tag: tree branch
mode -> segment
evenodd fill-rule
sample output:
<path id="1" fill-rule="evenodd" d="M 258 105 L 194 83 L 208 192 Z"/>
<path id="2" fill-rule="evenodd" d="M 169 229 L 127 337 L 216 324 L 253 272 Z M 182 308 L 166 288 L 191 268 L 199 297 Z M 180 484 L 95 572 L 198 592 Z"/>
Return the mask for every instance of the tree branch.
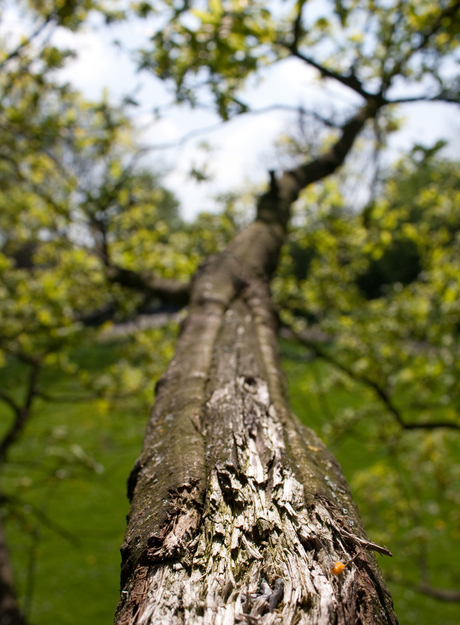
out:
<path id="1" fill-rule="evenodd" d="M 435 588 L 426 583 L 421 584 L 412 586 L 413 589 L 419 592 L 437 599 L 447 602 L 460 602 L 460 590 L 450 590 Z"/>
<path id="2" fill-rule="evenodd" d="M 282 45 L 286 47 L 290 50 L 292 56 L 298 58 L 319 71 L 322 77 L 331 78 L 350 88 L 367 100 L 378 97 L 376 94 L 372 94 L 365 90 L 361 82 L 353 72 L 346 76 L 337 72 L 328 69 L 310 57 L 305 55 L 299 51 L 295 45 L 288 46 L 282 42 Z"/>
<path id="3" fill-rule="evenodd" d="M 445 589 L 432 587 L 428 581 L 428 572 L 424 571 L 421 576 L 425 579 L 419 583 L 415 583 L 403 578 L 396 576 L 388 575 L 389 580 L 393 581 L 393 583 L 401 585 L 415 591 L 445 602 L 460 602 L 460 590 Z"/>
<path id="4" fill-rule="evenodd" d="M 36 395 L 46 401 L 50 403 L 72 403 L 89 402 L 93 401 L 100 396 L 96 394 L 89 394 L 84 396 L 70 395 L 63 395 L 57 396 L 51 395 L 41 390 L 37 390 Z"/>
<path id="5" fill-rule="evenodd" d="M 384 87 L 388 87 L 394 77 L 401 73 L 404 67 L 415 53 L 425 48 L 431 37 L 436 34 L 442 25 L 443 18 L 453 17 L 460 7 L 460 0 L 456 0 L 451 6 L 440 12 L 438 16 L 431 24 L 429 30 L 424 33 L 419 33 L 421 37 L 420 41 L 417 45 L 412 47 L 398 62 L 396 62 L 391 71 L 384 75 L 383 82 Z"/>
<path id="6" fill-rule="evenodd" d="M 30 509 L 33 515 L 46 527 L 53 531 L 74 546 L 80 546 L 80 540 L 77 536 L 70 532 L 64 527 L 55 521 L 50 517 L 44 511 L 29 503 L 27 503 L 21 498 L 14 496 L 2 494 L 0 497 L 0 504 L 8 504 L 16 510 L 16 506 L 18 508 L 20 513 L 22 514 L 21 508 L 27 505 Z"/>
<path id="7" fill-rule="evenodd" d="M 33 33 L 14 50 L 9 54 L 0 63 L 0 72 L 6 64 L 12 59 L 17 57 L 21 51 L 23 49 L 29 45 L 44 29 L 52 20 L 53 16 L 51 13 L 45 20 Z"/>
<path id="8" fill-rule="evenodd" d="M 387 104 L 402 104 L 406 103 L 429 102 L 442 102 L 458 104 L 460 103 L 458 95 L 453 94 L 451 95 L 445 92 L 441 92 L 435 96 L 430 97 L 428 96 L 420 96 L 403 98 L 399 98 L 395 100 L 389 100 Z"/>
<path id="9" fill-rule="evenodd" d="M 21 408 L 20 407 L 11 396 L 4 391 L 0 389 L 0 399 L 1 399 L 10 406 L 17 416 L 20 412 Z"/>
<path id="10" fill-rule="evenodd" d="M 242 114 L 234 116 L 227 120 L 188 132 L 178 139 L 167 143 L 157 144 L 143 147 L 143 152 L 154 150 L 170 149 L 180 147 L 192 139 L 203 134 L 214 132 L 222 128 L 223 125 L 240 118 Z M 322 117 L 317 111 L 310 111 L 300 106 L 285 104 L 272 104 L 258 109 L 249 109 L 244 112 L 244 115 L 259 115 L 275 111 L 299 112 L 306 115 L 310 115 L 327 126 L 333 128 L 341 128 L 333 120 Z M 195 108 L 203 108 L 207 109 L 210 107 L 201 107 L 197 105 Z"/>
<path id="11" fill-rule="evenodd" d="M 400 426 L 404 429 L 434 429 L 439 428 L 460 429 L 460 425 L 449 421 L 432 423 L 406 423 L 403 418 L 398 408 L 397 408 L 386 390 L 373 380 L 365 376 L 358 374 L 337 360 L 325 351 L 314 342 L 304 337 L 300 333 L 296 333 L 288 327 L 286 335 L 295 339 L 310 349 L 319 357 L 333 365 L 345 373 L 352 379 L 357 382 L 362 383 L 371 388 L 393 416 Z"/>
<path id="12" fill-rule="evenodd" d="M 8 403 L 11 407 L 15 406 L 14 408 L 16 416 L 11 427 L 0 443 L 0 467 L 4 462 L 10 447 L 18 438 L 25 426 L 30 416 L 32 405 L 37 389 L 37 382 L 40 369 L 38 364 L 34 362 L 31 367 L 24 405 L 22 407 L 16 404 L 11 398 L 6 399 L 7 395 L 2 391 L 1 398 Z"/>
<path id="13" fill-rule="evenodd" d="M 328 151 L 311 161 L 290 170 L 284 171 L 280 179 L 276 180 L 273 174 L 270 190 L 259 198 L 257 209 L 257 219 L 268 223 L 277 222 L 285 228 L 289 220 L 292 203 L 296 201 L 302 189 L 313 183 L 318 181 L 335 172 L 342 164 L 353 146 L 355 140 L 369 118 L 373 118 L 383 103 L 380 99 L 376 100 L 370 99 L 351 119 L 342 126 L 340 137 Z"/>
<path id="14" fill-rule="evenodd" d="M 362 108 L 343 126 L 341 135 L 334 145 L 323 155 L 313 161 L 287 173 L 298 177 L 302 182 L 302 188 L 319 180 L 326 176 L 331 174 L 342 165 L 351 149 L 357 136 L 364 126 L 365 122 L 375 116 L 382 104 L 374 100 L 371 100 Z"/>
<path id="15" fill-rule="evenodd" d="M 106 274 L 109 281 L 141 292 L 153 298 L 158 298 L 166 302 L 182 307 L 188 304 L 190 292 L 190 284 L 175 280 L 171 280 L 155 276 L 147 272 L 137 272 L 116 266 L 111 266 L 106 268 Z"/>
<path id="16" fill-rule="evenodd" d="M 303 30 L 302 25 L 302 18 L 303 8 L 307 0 L 298 0 L 296 7 L 297 13 L 293 23 L 292 36 L 293 34 L 293 42 L 292 46 L 297 49 L 300 37 Z"/>

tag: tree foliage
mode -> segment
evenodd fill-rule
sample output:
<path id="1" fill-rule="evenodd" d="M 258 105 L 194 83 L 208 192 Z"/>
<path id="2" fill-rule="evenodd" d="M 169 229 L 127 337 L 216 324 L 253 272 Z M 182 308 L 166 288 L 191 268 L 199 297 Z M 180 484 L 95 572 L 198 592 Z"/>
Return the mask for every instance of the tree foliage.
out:
<path id="1" fill-rule="evenodd" d="M 179 4 L 173 1 L 163 3 L 167 24 L 153 36 L 154 47 L 142 51 L 141 66 L 150 68 L 163 79 L 174 82 L 178 101 L 189 100 L 193 105 L 199 103 L 200 93 L 211 91 L 219 112 L 224 119 L 249 109 L 241 98 L 241 89 L 249 77 L 266 67 L 289 57 L 296 57 L 319 71 L 320 77 L 337 80 L 367 99 L 374 97 L 385 103 L 406 100 L 404 88 L 411 87 L 410 100 L 427 100 L 458 101 L 458 85 L 450 63 L 458 63 L 458 3 L 450 0 L 436 4 L 428 0 L 379 2 L 371 1 L 312 3 L 302 1 L 290 2 L 281 7 L 276 3 L 213 0 L 209 2 Z"/>

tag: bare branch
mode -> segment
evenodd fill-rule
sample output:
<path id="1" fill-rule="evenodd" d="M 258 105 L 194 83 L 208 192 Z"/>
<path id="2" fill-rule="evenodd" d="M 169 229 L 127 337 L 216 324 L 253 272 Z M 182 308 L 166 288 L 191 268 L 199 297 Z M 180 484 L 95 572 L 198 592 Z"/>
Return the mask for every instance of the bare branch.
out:
<path id="1" fill-rule="evenodd" d="M 190 131 L 178 139 L 170 142 L 145 146 L 142 151 L 146 152 L 154 150 L 170 149 L 180 147 L 189 141 L 200 135 L 217 131 L 222 128 L 224 124 L 227 124 L 241 117 L 241 113 L 232 117 L 228 120 L 219 122 L 208 126 Z M 244 112 L 244 115 L 260 115 L 275 111 L 281 111 L 294 112 L 312 116 L 319 121 L 329 127 L 334 128 L 339 128 L 340 126 L 332 120 L 321 116 L 318 112 L 305 109 L 305 107 L 286 104 L 274 104 L 258 109 L 249 109 Z"/>
<path id="2" fill-rule="evenodd" d="M 101 396 L 97 394 L 88 394 L 83 396 L 73 395 L 61 395 L 57 396 L 51 395 L 41 390 L 37 390 L 36 395 L 46 401 L 50 403 L 73 403 L 89 402 L 93 401 Z"/>
<path id="3" fill-rule="evenodd" d="M 296 7 L 297 13 L 293 23 L 293 27 L 292 31 L 293 37 L 293 42 L 292 46 L 297 49 L 299 41 L 301 35 L 303 30 L 302 25 L 302 18 L 303 8 L 307 0 L 298 0 Z"/>
<path id="4" fill-rule="evenodd" d="M 374 551 L 393 558 L 393 555 L 387 548 L 372 542 L 363 539 L 349 532 L 342 527 L 339 531 L 348 538 L 360 545 L 362 547 L 366 549 Z"/>
<path id="5" fill-rule="evenodd" d="M 283 41 L 276 42 L 290 51 L 291 55 L 298 58 L 319 71 L 322 77 L 333 79 L 353 90 L 367 100 L 378 99 L 381 106 L 389 103 L 383 95 L 394 77 L 402 72 L 405 66 L 414 54 L 425 48 L 432 36 L 438 32 L 442 25 L 444 18 L 453 17 L 460 7 L 460 0 L 456 0 L 452 5 L 441 12 L 431 25 L 428 31 L 421 33 L 420 41 L 414 46 L 395 64 L 391 70 L 383 74 L 382 88 L 378 94 L 369 93 L 352 70 L 346 75 L 333 70 L 329 69 L 311 57 L 302 53 L 298 49 L 298 41 L 300 33 L 300 22 L 303 3 L 300 3 L 300 7 L 293 25 L 293 43 L 289 44 Z M 422 98 L 397 100 L 392 103 L 424 100 L 429 101 L 435 101 L 458 102 L 458 98 L 443 93 L 433 98 Z M 389 31 L 388 46 L 393 35 L 394 27 Z"/>
<path id="6" fill-rule="evenodd" d="M 419 96 L 403 98 L 399 98 L 394 100 L 389 100 L 387 104 L 402 104 L 406 103 L 429 102 L 441 102 L 459 104 L 460 102 L 458 95 L 454 94 L 450 94 L 445 92 L 441 92 L 435 96 Z"/>
<path id="7" fill-rule="evenodd" d="M 336 171 L 342 164 L 353 146 L 356 139 L 368 119 L 374 118 L 382 104 L 381 100 L 370 99 L 351 119 L 342 126 L 339 138 L 327 152 L 308 162 L 293 169 L 285 171 L 277 181 L 273 173 L 269 191 L 260 197 L 257 208 L 257 219 L 269 223 L 278 222 L 284 229 L 289 221 L 292 203 L 297 200 L 301 191 L 309 185 L 320 180 Z"/>
<path id="8" fill-rule="evenodd" d="M 382 103 L 371 100 L 368 104 L 359 110 L 342 128 L 341 135 L 334 145 L 323 155 L 308 163 L 287 173 L 295 176 L 302 182 L 302 188 L 331 174 L 342 165 L 351 149 L 357 136 L 364 126 L 365 122 L 369 119 L 374 118 Z"/>
<path id="9" fill-rule="evenodd" d="M 292 56 L 300 59 L 312 67 L 313 67 L 319 71 L 322 77 L 331 78 L 350 88 L 367 100 L 378 97 L 376 94 L 372 94 L 365 90 L 361 82 L 353 72 L 348 75 L 344 75 L 329 69 L 320 64 L 310 57 L 305 55 L 297 50 L 296 46 L 287 46 L 291 52 Z"/>
<path id="10" fill-rule="evenodd" d="M 460 602 L 460 590 L 450 590 L 435 588 L 430 586 L 429 584 L 423 583 L 424 584 L 416 585 L 412 586 L 413 589 L 417 591 L 445 602 Z"/>
<path id="11" fill-rule="evenodd" d="M 398 576 L 388 575 L 388 579 L 395 583 L 411 589 L 415 591 L 445 602 L 460 602 L 460 590 L 439 588 L 432 587 L 427 580 L 428 578 L 428 573 L 427 571 L 421 576 L 427 579 L 419 583 L 414 583 Z"/>

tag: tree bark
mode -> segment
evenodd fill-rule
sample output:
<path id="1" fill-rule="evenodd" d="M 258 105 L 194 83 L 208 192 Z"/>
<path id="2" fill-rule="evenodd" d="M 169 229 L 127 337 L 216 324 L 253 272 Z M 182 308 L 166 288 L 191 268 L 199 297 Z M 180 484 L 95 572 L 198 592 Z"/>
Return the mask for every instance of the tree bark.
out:
<path id="1" fill-rule="evenodd" d="M 23 616 L 18 606 L 14 585 L 10 558 L 4 536 L 2 524 L 2 518 L 0 513 L 0 625 L 27 625 L 27 621 Z"/>
<path id="2" fill-rule="evenodd" d="M 267 282 L 276 265 L 287 217 L 274 218 L 269 205 L 284 197 L 276 183 L 259 206 L 259 219 L 236 237 L 222 254 L 209 258 L 193 280 L 189 309 L 171 365 L 158 384 L 157 397 L 146 432 L 143 450 L 130 477 L 128 488 L 132 503 L 122 554 L 122 591 L 115 621 L 117 625 L 262 623 L 267 624 L 397 624 L 393 606 L 370 546 L 348 487 L 338 463 L 313 431 L 303 426 L 291 412 L 277 353 L 276 319 Z M 330 571 L 335 562 L 349 563 L 339 575 Z M 286 177 L 290 185 L 296 183 L 293 175 Z"/>

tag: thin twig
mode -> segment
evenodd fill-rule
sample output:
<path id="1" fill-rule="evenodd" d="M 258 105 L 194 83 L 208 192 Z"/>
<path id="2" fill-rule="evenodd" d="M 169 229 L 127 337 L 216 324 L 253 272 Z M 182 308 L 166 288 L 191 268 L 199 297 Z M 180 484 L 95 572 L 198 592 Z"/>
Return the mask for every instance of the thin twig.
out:
<path id="1" fill-rule="evenodd" d="M 190 131 L 178 139 L 167 143 L 155 144 L 143 147 L 143 151 L 147 152 L 153 150 L 159 150 L 180 147 L 192 139 L 203 134 L 214 132 L 220 129 L 226 124 L 240 118 L 241 115 L 235 115 L 228 120 L 219 122 L 208 126 Z M 341 128 L 334 121 L 323 117 L 315 111 L 308 111 L 305 107 L 285 104 L 273 104 L 259 109 L 250 109 L 245 111 L 243 115 L 260 115 L 275 111 L 300 112 L 306 115 L 310 115 L 327 126 L 333 128 Z"/>
<path id="2" fill-rule="evenodd" d="M 443 601 L 450 602 L 460 602 L 460 590 L 451 590 L 445 589 L 435 588 L 427 584 L 421 584 L 412 586 L 413 589 L 427 595 Z"/>
<path id="3" fill-rule="evenodd" d="M 410 48 L 399 61 L 396 62 L 392 69 L 384 78 L 384 86 L 389 86 L 393 78 L 402 72 L 405 66 L 416 52 L 421 51 L 428 43 L 432 36 L 436 34 L 442 25 L 442 21 L 447 17 L 453 17 L 460 7 L 460 0 L 458 0 L 444 10 L 440 12 L 436 19 L 432 20 L 428 31 L 420 33 L 421 38 L 418 44 Z"/>
<path id="4" fill-rule="evenodd" d="M 387 104 L 402 104 L 406 103 L 429 102 L 441 102 L 459 104 L 460 102 L 457 94 L 450 95 L 443 91 L 438 94 L 434 96 L 416 96 L 412 97 L 400 98 L 393 100 L 389 100 Z"/>
<path id="5" fill-rule="evenodd" d="M 42 510 L 18 497 L 9 495 L 2 494 L 0 497 L 0 503 L 7 504 L 14 507 L 17 515 L 17 509 L 21 509 L 25 504 L 29 507 L 31 512 L 44 526 L 53 531 L 65 540 L 74 546 L 78 547 L 80 545 L 80 541 L 78 537 L 70 532 L 64 527 L 51 518 Z"/>
<path id="6" fill-rule="evenodd" d="M 344 529 L 345 528 L 338 528 L 341 534 L 346 536 L 366 549 L 372 550 L 387 556 L 393 557 L 393 554 L 386 548 L 375 543 L 370 542 L 360 538 Z"/>
<path id="7" fill-rule="evenodd" d="M 0 72 L 3 68 L 9 61 L 18 56 L 22 49 L 26 47 L 36 38 L 53 19 L 53 15 L 51 13 L 40 26 L 32 33 L 28 39 L 24 41 L 13 51 L 0 63 Z"/>

